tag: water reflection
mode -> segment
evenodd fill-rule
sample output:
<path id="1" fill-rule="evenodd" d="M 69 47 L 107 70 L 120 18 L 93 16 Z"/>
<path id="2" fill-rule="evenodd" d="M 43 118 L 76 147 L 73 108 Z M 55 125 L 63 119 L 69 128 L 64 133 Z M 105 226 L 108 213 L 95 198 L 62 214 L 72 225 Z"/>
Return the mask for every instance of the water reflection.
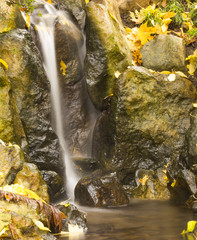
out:
<path id="1" fill-rule="evenodd" d="M 129 207 L 117 209 L 100 210 L 98 209 L 82 209 L 88 213 L 87 221 L 88 219 L 88 233 L 84 236 L 79 236 L 65 237 L 60 239 L 64 240 L 124 240 L 179 240 L 183 240 L 181 233 L 183 229 L 186 229 L 187 222 L 190 220 L 196 220 L 197 216 L 193 215 L 192 211 L 183 207 L 172 204 L 168 202 L 158 201 L 152 201 L 136 200 L 138 201 L 133 201 Z"/>

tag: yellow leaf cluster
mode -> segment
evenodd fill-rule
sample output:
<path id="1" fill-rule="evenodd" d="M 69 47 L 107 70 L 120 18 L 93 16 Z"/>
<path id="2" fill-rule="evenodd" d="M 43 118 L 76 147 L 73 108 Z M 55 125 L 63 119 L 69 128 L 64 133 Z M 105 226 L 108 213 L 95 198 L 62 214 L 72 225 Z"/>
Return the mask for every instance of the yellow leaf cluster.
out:
<path id="1" fill-rule="evenodd" d="M 193 55 L 188 56 L 186 59 L 189 63 L 187 66 L 188 70 L 188 72 L 190 75 L 194 75 L 194 73 L 197 68 L 197 49 L 196 49 L 193 54 Z"/>
<path id="2" fill-rule="evenodd" d="M 17 194 L 31 198 L 32 198 L 36 200 L 40 200 L 44 202 L 45 204 L 45 201 L 40 198 L 36 193 L 28 189 L 23 187 L 22 185 L 17 184 L 13 184 L 11 185 L 7 185 L 0 188 L 1 189 L 5 191 L 6 191 Z"/>
<path id="3" fill-rule="evenodd" d="M 131 12 L 130 14 L 132 21 L 133 21 L 137 24 L 141 24 L 139 28 L 135 27 L 131 29 L 130 28 L 126 28 L 126 36 L 128 43 L 129 46 L 132 53 L 133 59 L 135 65 L 140 65 L 142 61 L 142 57 L 140 51 L 141 47 L 146 43 L 154 38 L 156 35 L 161 34 L 167 34 L 169 33 L 168 29 L 168 25 L 171 23 L 172 19 L 175 15 L 175 13 L 173 12 L 168 12 L 162 13 L 154 4 L 149 6 L 145 9 L 141 9 L 140 12 L 136 10 L 135 13 Z M 147 16 L 151 16 L 149 15 L 154 15 L 158 21 L 152 19 L 150 24 L 148 24 Z"/>

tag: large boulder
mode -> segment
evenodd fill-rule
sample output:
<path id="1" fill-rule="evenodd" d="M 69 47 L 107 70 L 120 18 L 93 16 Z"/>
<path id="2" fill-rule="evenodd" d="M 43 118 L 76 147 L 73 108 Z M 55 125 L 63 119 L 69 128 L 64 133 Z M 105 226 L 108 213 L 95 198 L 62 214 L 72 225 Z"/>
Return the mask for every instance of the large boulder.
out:
<path id="1" fill-rule="evenodd" d="M 64 10 L 69 10 L 75 17 L 78 22 L 79 25 L 81 29 L 84 29 L 85 25 L 85 17 L 84 5 L 84 1 L 82 0 L 55 0 L 55 1 L 58 5 L 59 9 Z"/>
<path id="2" fill-rule="evenodd" d="M 171 35 L 159 35 L 144 45 L 141 50 L 142 58 L 142 64 L 144 67 L 158 71 L 185 71 L 186 69 L 185 65 L 186 51 L 183 38 L 179 38 L 179 37 Z"/>
<path id="3" fill-rule="evenodd" d="M 123 28 L 118 8 L 114 1 L 104 0 L 99 1 L 93 0 L 86 4 L 87 21 L 86 25 L 87 41 L 87 53 L 85 62 L 86 70 L 86 78 L 88 89 L 89 94 L 91 99 L 95 105 L 99 109 L 103 109 L 102 102 L 104 98 L 113 93 L 114 85 L 116 81 L 115 72 L 122 72 L 128 66 L 131 59 L 130 51 L 124 36 L 124 28 Z"/>
<path id="4" fill-rule="evenodd" d="M 56 172 L 52 171 L 48 171 L 44 170 L 46 171 L 41 171 L 42 176 L 44 180 L 47 184 L 48 188 L 48 192 L 50 197 L 50 201 L 54 202 L 59 201 L 60 201 L 61 197 L 62 197 L 65 190 L 64 182 L 63 180 Z"/>
<path id="5" fill-rule="evenodd" d="M 9 31 L 13 29 L 20 28 L 25 28 L 25 22 L 20 11 L 17 6 L 8 6 L 7 1 L 5 0 L 1 0 L 0 11 L 0 33 Z"/>
<path id="6" fill-rule="evenodd" d="M 116 173 L 109 173 L 107 174 L 98 172 L 88 176 L 81 179 L 76 186 L 75 191 L 75 201 L 82 205 L 92 207 L 111 207 L 124 206 L 128 204 L 129 202 L 128 198 L 121 185 L 116 175 Z"/>
<path id="7" fill-rule="evenodd" d="M 51 109 L 49 84 L 46 78 L 44 70 L 42 66 L 40 55 L 32 40 L 31 35 L 25 30 L 14 30 L 6 34 L 2 34 L 0 37 L 0 52 L 1 58 L 9 65 L 6 74 L 10 82 L 12 91 L 15 97 L 18 110 L 28 142 L 28 150 L 24 149 L 29 156 L 31 162 L 35 163 L 40 169 L 54 170 L 63 175 L 64 169 L 61 159 L 60 161 L 58 139 L 51 127 L 50 118 Z M 22 143 L 19 143 L 22 148 Z"/>
<path id="8" fill-rule="evenodd" d="M 173 178 L 177 175 L 180 168 L 188 167 L 188 159 L 189 153 L 188 144 L 194 153 L 196 141 L 191 143 L 187 136 L 191 132 L 191 128 L 196 133 L 196 127 L 191 120 L 195 114 L 192 103 L 196 102 L 197 96 L 196 89 L 188 79 L 178 75 L 154 74 L 142 67 L 132 67 L 121 75 L 117 81 L 116 91 L 112 97 L 108 100 L 108 109 L 103 112 L 97 122 L 94 133 L 93 152 L 95 158 L 99 159 L 104 168 L 120 172 L 120 178 L 123 184 L 129 184 L 124 182 L 128 175 L 132 175 L 139 168 L 155 170 L 166 165 L 169 161 L 168 172 Z"/>
<path id="9" fill-rule="evenodd" d="M 12 142 L 16 143 L 24 148 L 27 146 L 27 142 L 25 134 L 21 120 L 19 114 L 18 108 L 16 104 L 16 100 L 12 91 L 11 90 L 11 84 L 5 73 L 6 69 L 2 69 L 5 67 L 2 64 L 0 67 L 0 110 L 1 108 L 0 115 L 0 139 L 1 139 L 6 142 Z"/>
<path id="10" fill-rule="evenodd" d="M 44 200 L 44 201 L 49 202 L 49 196 L 47 190 L 47 185 L 45 181 L 43 179 L 41 174 L 38 169 L 36 165 L 31 163 L 24 163 L 23 165 L 23 169 L 17 173 L 15 180 L 14 179 L 14 184 L 18 184 L 23 186 L 24 187 L 33 191 L 40 197 Z"/>
<path id="11" fill-rule="evenodd" d="M 18 172 L 22 169 L 24 161 L 24 158 L 23 153 L 19 147 L 20 146 L 14 145 L 6 145 L 1 139 L 0 146 L 0 153 L 1 157 L 0 166 L 0 186 L 3 186 L 8 184 L 12 184 Z"/>

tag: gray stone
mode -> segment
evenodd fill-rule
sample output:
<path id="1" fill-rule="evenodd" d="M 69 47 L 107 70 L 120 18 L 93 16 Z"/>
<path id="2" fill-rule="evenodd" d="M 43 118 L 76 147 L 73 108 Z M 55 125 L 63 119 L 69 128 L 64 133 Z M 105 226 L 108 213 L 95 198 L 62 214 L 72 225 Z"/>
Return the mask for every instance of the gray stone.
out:
<path id="1" fill-rule="evenodd" d="M 144 45 L 141 50 L 142 58 L 142 65 L 148 69 L 152 69 L 156 71 L 184 71 L 186 70 L 185 63 L 185 57 L 186 52 L 184 43 L 182 38 L 176 37 L 178 36 L 168 35 L 159 35 Z"/>

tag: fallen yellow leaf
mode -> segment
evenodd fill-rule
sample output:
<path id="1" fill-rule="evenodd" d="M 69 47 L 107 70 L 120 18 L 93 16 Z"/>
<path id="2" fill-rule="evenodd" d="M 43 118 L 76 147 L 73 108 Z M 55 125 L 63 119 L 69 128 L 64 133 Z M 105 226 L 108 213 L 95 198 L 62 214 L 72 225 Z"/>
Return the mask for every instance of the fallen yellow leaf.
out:
<path id="1" fill-rule="evenodd" d="M 48 0 L 46 1 L 50 4 L 52 4 L 52 0 Z"/>
<path id="2" fill-rule="evenodd" d="M 30 21 L 30 17 L 28 13 L 26 13 L 26 20 L 25 18 L 27 28 L 29 29 L 30 27 L 30 23 L 31 25 Z"/>
<path id="3" fill-rule="evenodd" d="M 60 61 L 60 67 L 61 65 L 60 71 L 62 71 L 62 75 L 66 76 L 66 69 L 67 67 L 63 60 Z"/>
<path id="4" fill-rule="evenodd" d="M 0 59 L 0 63 L 8 70 L 8 65 L 4 60 Z"/>

